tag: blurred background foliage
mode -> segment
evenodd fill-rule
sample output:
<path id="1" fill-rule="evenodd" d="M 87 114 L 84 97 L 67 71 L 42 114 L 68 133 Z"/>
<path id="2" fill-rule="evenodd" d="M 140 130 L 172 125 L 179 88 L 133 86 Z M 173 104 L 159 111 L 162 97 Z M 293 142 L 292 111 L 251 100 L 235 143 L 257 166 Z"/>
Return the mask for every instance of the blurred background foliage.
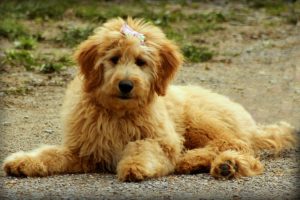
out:
<path id="1" fill-rule="evenodd" d="M 210 1 L 208 0 L 191 1 L 187 0 L 175 0 L 171 1 L 163 0 L 152 1 L 148 0 L 129 0 L 125 1 L 119 0 L 110 1 L 98 0 L 29 0 L 0 0 L 0 33 L 1 51 L 4 52 L 0 62 L 14 66 L 22 66 L 29 70 L 37 70 L 44 73 L 50 73 L 62 70 L 66 67 L 74 65 L 71 56 L 73 48 L 88 37 L 93 31 L 97 27 L 107 20 L 114 17 L 120 17 L 125 18 L 129 16 L 143 18 L 162 28 L 169 38 L 176 41 L 179 45 L 188 62 L 205 62 L 210 60 L 219 53 L 214 50 L 214 44 L 208 45 L 202 42 L 201 37 L 212 35 L 216 32 L 226 29 L 226 24 L 231 23 L 248 23 L 247 13 L 263 10 L 267 15 L 282 17 L 284 22 L 295 26 L 299 21 L 300 11 L 300 1 L 290 0 L 235 0 L 213 1 L 217 4 L 224 5 L 228 3 L 235 4 L 241 4 L 244 6 L 239 6 L 233 9 L 206 10 L 201 3 Z"/>

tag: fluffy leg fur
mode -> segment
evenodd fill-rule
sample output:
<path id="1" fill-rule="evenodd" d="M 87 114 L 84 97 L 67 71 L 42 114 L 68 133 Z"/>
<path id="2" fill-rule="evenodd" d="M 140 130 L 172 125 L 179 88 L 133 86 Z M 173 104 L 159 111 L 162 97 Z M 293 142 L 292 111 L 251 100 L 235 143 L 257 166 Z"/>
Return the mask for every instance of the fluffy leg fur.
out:
<path id="1" fill-rule="evenodd" d="M 250 140 L 246 142 L 240 139 L 228 138 L 224 137 L 221 139 L 215 139 L 211 141 L 203 148 L 198 148 L 189 150 L 183 154 L 176 166 L 176 172 L 181 173 L 191 173 L 209 169 L 212 176 L 219 178 L 235 178 L 243 176 L 251 176 L 261 174 L 263 171 L 263 166 L 259 160 L 254 156 L 262 150 L 269 150 L 276 154 L 285 149 L 293 148 L 297 143 L 296 131 L 292 126 L 285 122 L 281 122 L 277 124 L 259 127 L 257 133 L 251 135 Z"/>
<path id="2" fill-rule="evenodd" d="M 129 143 L 125 149 L 122 158 L 117 167 L 117 175 L 119 180 L 124 181 L 141 181 L 148 178 L 164 176 L 173 172 L 175 165 L 177 156 L 180 152 L 180 148 L 178 148 L 178 145 L 172 145 L 166 141 L 161 141 L 150 139 L 141 140 Z"/>
<path id="3" fill-rule="evenodd" d="M 296 134 L 296 130 L 289 124 L 285 122 L 279 122 L 279 123 L 271 125 L 264 126 L 260 126 L 258 129 L 257 133 L 252 135 L 252 145 L 256 152 L 257 151 L 264 150 L 268 150 L 272 152 L 273 153 L 277 154 L 286 149 L 294 148 L 297 144 L 298 143 Z"/>
<path id="4" fill-rule="evenodd" d="M 218 155 L 212 163 L 210 172 L 213 177 L 218 178 L 227 178 L 225 179 L 235 178 L 243 176 L 252 176 L 260 174 L 263 172 L 263 166 L 258 159 L 254 158 L 252 155 L 239 152 L 232 150 L 227 150 L 229 151 L 225 151 Z"/>
<path id="5" fill-rule="evenodd" d="M 240 155 L 248 155 L 252 158 L 251 156 L 253 152 L 248 144 L 242 140 L 230 138 L 219 139 L 210 141 L 204 148 L 200 148 L 189 150 L 183 154 L 176 166 L 176 173 L 189 173 L 207 171 L 207 172 L 211 171 L 212 175 L 216 177 L 224 176 L 225 177 L 232 178 L 233 176 L 238 177 L 240 174 L 235 166 L 237 162 L 235 160 L 241 157 L 245 160 L 249 157 L 242 157 L 244 156 L 237 157 L 235 153 L 237 153 Z M 248 168 L 252 169 L 252 167 L 246 164 L 251 164 L 251 161 L 247 162 L 243 162 L 241 169 L 245 171 L 244 168 Z M 236 152 L 230 154 L 229 152 Z M 217 170 L 220 168 L 220 171 Z"/>
<path id="6" fill-rule="evenodd" d="M 210 148 L 196 148 L 198 149 L 187 150 L 189 151 L 185 152 L 183 156 L 181 157 L 176 165 L 176 173 L 183 174 L 195 173 L 202 172 L 209 172 L 211 165 L 211 164 L 214 159 L 217 153 Z"/>
<path id="7" fill-rule="evenodd" d="M 55 174 L 66 173 L 73 173 L 77 172 L 88 171 L 88 165 L 84 166 L 82 161 L 65 148 L 58 146 L 45 146 L 29 152 L 25 152 L 21 151 L 13 154 L 6 158 L 3 165 L 3 168 L 7 175 L 16 176 L 30 176 L 28 177 L 41 176 L 39 177 L 46 176 Z"/>

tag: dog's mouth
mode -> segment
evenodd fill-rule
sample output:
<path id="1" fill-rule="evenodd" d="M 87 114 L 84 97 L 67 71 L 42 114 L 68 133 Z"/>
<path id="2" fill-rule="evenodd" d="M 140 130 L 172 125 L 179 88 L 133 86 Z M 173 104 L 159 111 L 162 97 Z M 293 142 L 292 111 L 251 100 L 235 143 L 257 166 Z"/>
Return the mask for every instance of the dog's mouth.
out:
<path id="1" fill-rule="evenodd" d="M 119 94 L 121 95 L 117 96 L 119 99 L 124 100 L 129 100 L 134 98 L 130 95 L 126 94 Z"/>

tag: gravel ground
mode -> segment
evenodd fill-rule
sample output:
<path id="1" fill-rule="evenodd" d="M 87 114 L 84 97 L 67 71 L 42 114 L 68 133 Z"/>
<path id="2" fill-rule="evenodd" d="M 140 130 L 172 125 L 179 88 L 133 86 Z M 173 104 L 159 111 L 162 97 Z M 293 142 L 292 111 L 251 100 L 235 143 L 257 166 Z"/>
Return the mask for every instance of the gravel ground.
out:
<path id="1" fill-rule="evenodd" d="M 59 199 L 84 199 L 82 198 L 99 199 L 297 199 L 297 188 L 299 188 L 299 179 L 297 179 L 297 164 L 290 164 L 296 160 L 289 155 L 287 158 L 269 162 L 265 168 L 269 171 L 263 175 L 252 178 L 244 178 L 237 180 L 218 181 L 206 174 L 170 176 L 138 183 L 123 183 L 116 181 L 116 176 L 109 174 L 92 174 L 70 175 L 56 176 L 45 178 L 31 178 L 21 179 L 11 178 L 1 179 L 4 183 L 4 190 L 2 190 L 2 197 L 10 199 L 40 199 L 44 198 Z M 275 168 L 280 165 L 283 168 Z"/>
<path id="2" fill-rule="evenodd" d="M 180 175 L 172 175 L 139 183 L 125 183 L 119 182 L 114 174 L 82 174 L 60 175 L 43 178 L 23 178 L 5 177 L 2 170 L 0 179 L 1 187 L 0 191 L 1 199 L 102 199 L 298 199 L 299 189 L 299 151 L 289 151 L 276 158 L 264 156 L 265 172 L 261 176 L 249 177 L 236 180 L 216 180 L 208 174 Z M 32 94 L 24 96 L 4 96 L 1 112 L 6 117 L 1 119 L 1 138 L 3 138 L 1 148 L 1 160 L 10 153 L 22 150 L 28 150 L 36 147 L 40 143 L 55 144 L 60 142 L 60 133 L 61 129 L 59 111 L 64 93 L 64 87 L 51 85 L 48 81 L 48 86 L 39 86 Z M 239 100 L 262 122 L 277 121 L 283 118 L 292 123 L 299 121 L 299 95 L 293 90 L 280 90 L 276 92 L 267 88 L 284 88 L 286 83 L 281 81 L 281 72 L 271 74 L 276 83 L 272 83 L 268 80 L 256 78 L 254 82 L 246 81 L 249 77 L 242 80 L 234 77 L 243 72 L 232 66 L 230 73 L 222 68 L 213 68 L 207 72 L 204 65 L 185 66 L 175 82 L 186 84 L 200 82 L 204 85 L 230 96 L 235 100 Z M 41 85 L 46 77 L 26 73 L 21 76 L 28 77 Z M 293 111 L 287 113 L 284 109 L 285 104 L 294 107 Z M 255 91 L 256 95 L 247 95 L 247 90 Z M 54 77 L 53 82 L 60 82 L 61 77 Z M 258 93 L 264 95 L 258 101 L 256 97 Z M 259 85 L 266 85 L 262 89 Z M 278 97 L 282 101 L 277 101 Z M 15 76 L 20 75 L 18 72 Z"/>
<path id="3" fill-rule="evenodd" d="M 211 61 L 203 64 L 185 64 L 175 81 L 178 84 L 198 84 L 212 89 L 229 97 L 245 106 L 259 123 L 272 123 L 284 119 L 300 129 L 300 26 L 280 26 L 267 29 L 261 27 L 259 22 L 255 26 L 233 26 L 226 29 L 226 33 L 216 34 L 210 38 L 210 42 L 222 41 L 218 47 L 218 52 L 238 52 L 237 56 L 227 56 L 220 54 Z M 159 199 L 300 199 L 299 164 L 299 150 L 291 150 L 275 158 L 262 155 L 265 166 L 265 172 L 259 176 L 242 178 L 237 180 L 216 180 L 208 174 L 180 175 L 172 175 L 139 183 L 120 183 L 113 174 L 82 174 L 60 175 L 42 178 L 21 178 L 5 177 L 3 171 L 0 172 L 0 199 Z M 17 70 L 12 70 L 0 74 L 1 78 L 1 89 L 13 87 L 21 83 L 30 89 L 30 93 L 26 95 L 8 94 L 0 92 L 1 117 L 0 124 L 1 129 L 0 162 L 9 154 L 21 150 L 30 150 L 43 143 L 50 144 L 58 144 L 61 140 L 61 124 L 59 113 L 66 85 L 74 73 L 72 69 L 57 75 L 45 75 Z"/>

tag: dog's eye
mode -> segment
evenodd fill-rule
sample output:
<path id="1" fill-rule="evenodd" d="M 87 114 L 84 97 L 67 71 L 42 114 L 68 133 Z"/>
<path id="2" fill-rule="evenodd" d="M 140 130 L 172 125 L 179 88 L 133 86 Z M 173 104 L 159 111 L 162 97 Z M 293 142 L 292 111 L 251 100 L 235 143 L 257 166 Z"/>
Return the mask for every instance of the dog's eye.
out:
<path id="1" fill-rule="evenodd" d="M 113 56 L 110 60 L 113 64 L 117 64 L 120 58 L 120 56 Z"/>
<path id="2" fill-rule="evenodd" d="M 137 58 L 135 64 L 141 67 L 145 65 L 146 63 L 143 59 L 139 58 Z"/>

